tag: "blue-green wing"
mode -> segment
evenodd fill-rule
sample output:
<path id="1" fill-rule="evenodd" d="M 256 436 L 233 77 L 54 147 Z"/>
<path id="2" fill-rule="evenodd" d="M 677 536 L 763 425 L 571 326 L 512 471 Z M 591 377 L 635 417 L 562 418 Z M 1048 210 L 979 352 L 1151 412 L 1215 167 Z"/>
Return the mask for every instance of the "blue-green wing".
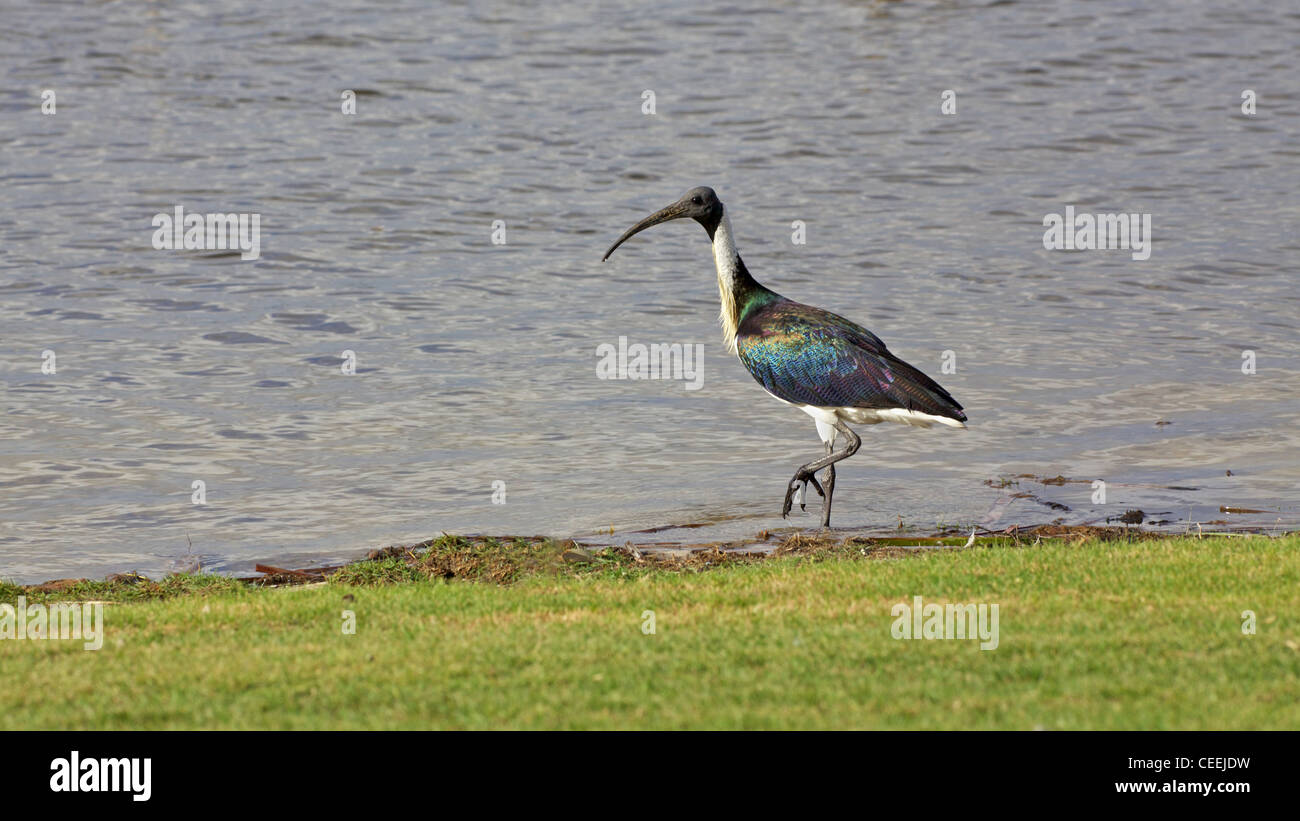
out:
<path id="1" fill-rule="evenodd" d="M 967 417 L 950 394 L 926 375 L 891 354 L 879 339 L 862 327 L 833 313 L 782 299 L 753 311 L 742 320 L 737 337 L 737 350 L 742 361 L 753 377 L 775 396 L 798 405 L 876 409 L 905 409 L 964 421 Z"/>

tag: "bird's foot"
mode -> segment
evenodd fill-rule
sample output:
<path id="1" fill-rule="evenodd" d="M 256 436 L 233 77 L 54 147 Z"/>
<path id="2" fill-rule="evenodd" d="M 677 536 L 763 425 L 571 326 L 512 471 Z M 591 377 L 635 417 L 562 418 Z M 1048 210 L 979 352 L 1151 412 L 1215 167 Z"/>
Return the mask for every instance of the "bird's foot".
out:
<path id="1" fill-rule="evenodd" d="M 824 499 L 825 493 L 814 474 L 800 469 L 794 476 L 788 485 L 784 500 L 782 514 L 783 518 L 787 518 L 792 508 L 797 493 L 798 501 L 801 510 L 806 511 L 806 499 L 807 487 L 809 482 Z"/>

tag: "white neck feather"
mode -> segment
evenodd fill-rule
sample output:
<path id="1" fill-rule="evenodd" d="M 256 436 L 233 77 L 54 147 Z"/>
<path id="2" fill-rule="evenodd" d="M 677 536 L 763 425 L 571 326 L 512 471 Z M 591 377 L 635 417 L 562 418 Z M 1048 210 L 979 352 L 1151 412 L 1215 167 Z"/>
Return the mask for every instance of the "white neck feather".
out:
<path id="1" fill-rule="evenodd" d="M 715 231 L 713 239 L 713 250 L 717 274 L 721 307 L 719 319 L 723 330 L 724 344 L 731 353 L 737 353 L 736 338 L 738 330 L 738 310 L 735 299 L 734 286 L 738 268 L 738 255 L 733 237 L 729 218 L 724 207 L 723 214 Z"/>

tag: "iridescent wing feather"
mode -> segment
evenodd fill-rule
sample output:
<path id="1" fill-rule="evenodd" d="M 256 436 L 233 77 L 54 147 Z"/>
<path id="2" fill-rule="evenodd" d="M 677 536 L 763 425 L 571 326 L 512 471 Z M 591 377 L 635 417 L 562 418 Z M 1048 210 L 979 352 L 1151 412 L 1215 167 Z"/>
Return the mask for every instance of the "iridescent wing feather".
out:
<path id="1" fill-rule="evenodd" d="M 961 407 L 947 391 L 923 373 L 894 356 L 880 339 L 864 328 L 838 315 L 783 298 L 749 311 L 738 327 L 737 347 L 740 358 L 753 377 L 772 394 L 794 404 L 830 408 L 901 409 L 966 421 Z"/>

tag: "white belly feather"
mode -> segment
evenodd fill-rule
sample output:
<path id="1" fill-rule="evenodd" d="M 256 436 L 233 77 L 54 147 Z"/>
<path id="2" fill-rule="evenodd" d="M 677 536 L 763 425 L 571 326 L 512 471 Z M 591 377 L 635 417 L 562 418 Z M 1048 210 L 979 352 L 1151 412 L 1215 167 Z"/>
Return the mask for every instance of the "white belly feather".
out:
<path id="1" fill-rule="evenodd" d="M 804 404 L 796 404 L 780 398 L 768 391 L 769 395 L 781 402 L 798 408 L 810 416 L 815 420 L 820 439 L 824 442 L 833 443 L 837 433 L 834 427 L 835 422 L 839 420 L 858 425 L 869 425 L 884 422 L 891 422 L 926 428 L 939 424 L 951 427 L 965 429 L 965 423 L 954 419 L 901 408 L 872 409 L 852 407 L 822 407 Z"/>

